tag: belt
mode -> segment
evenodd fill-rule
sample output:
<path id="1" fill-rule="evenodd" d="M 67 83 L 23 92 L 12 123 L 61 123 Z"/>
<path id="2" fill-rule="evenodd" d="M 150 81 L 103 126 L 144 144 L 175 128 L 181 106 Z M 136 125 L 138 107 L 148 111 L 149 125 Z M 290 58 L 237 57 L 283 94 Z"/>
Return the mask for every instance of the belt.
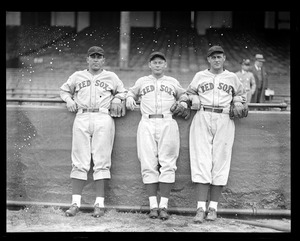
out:
<path id="1" fill-rule="evenodd" d="M 203 107 L 203 110 L 206 111 L 211 112 L 222 113 L 223 111 L 223 109 L 221 108 L 205 107 Z"/>
<path id="2" fill-rule="evenodd" d="M 108 113 L 108 109 L 104 108 L 82 108 L 78 110 L 77 113 L 81 113 L 92 112 L 101 112 L 109 114 Z"/>
<path id="3" fill-rule="evenodd" d="M 82 113 L 89 112 L 99 112 L 100 111 L 99 108 L 85 108 L 87 109 L 82 109 Z"/>
<path id="4" fill-rule="evenodd" d="M 150 117 L 148 118 L 164 118 L 164 115 L 162 114 L 153 114 L 148 116 Z"/>
<path id="5" fill-rule="evenodd" d="M 161 118 L 159 119 L 165 118 L 163 119 L 173 118 L 173 115 L 171 114 L 143 114 L 143 117 L 150 119 L 153 118 Z"/>

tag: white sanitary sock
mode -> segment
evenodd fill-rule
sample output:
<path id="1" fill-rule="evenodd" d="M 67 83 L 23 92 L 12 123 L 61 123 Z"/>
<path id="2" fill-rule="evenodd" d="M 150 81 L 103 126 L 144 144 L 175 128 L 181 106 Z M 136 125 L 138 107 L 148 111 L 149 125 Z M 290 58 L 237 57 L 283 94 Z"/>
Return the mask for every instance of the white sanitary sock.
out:
<path id="1" fill-rule="evenodd" d="M 205 212 L 206 210 L 206 201 L 198 201 L 197 204 L 197 209 L 201 207 Z"/>
<path id="2" fill-rule="evenodd" d="M 103 209 L 104 205 L 104 197 L 96 197 L 96 200 L 94 206 L 97 204 L 99 204 L 99 207 L 102 207 Z"/>
<path id="3" fill-rule="evenodd" d="M 150 209 L 157 208 L 158 208 L 158 206 L 157 197 L 155 196 L 151 196 L 149 197 Z"/>
<path id="4" fill-rule="evenodd" d="M 161 197 L 159 205 L 159 208 L 166 208 L 167 210 L 168 206 L 168 198 L 162 197 Z"/>
<path id="5" fill-rule="evenodd" d="M 217 212 L 217 208 L 218 202 L 212 201 L 211 201 L 210 200 L 209 207 L 214 208 Z"/>
<path id="6" fill-rule="evenodd" d="M 79 208 L 81 205 L 81 195 L 75 194 L 73 195 L 72 196 L 72 204 L 76 203 L 76 204 Z"/>

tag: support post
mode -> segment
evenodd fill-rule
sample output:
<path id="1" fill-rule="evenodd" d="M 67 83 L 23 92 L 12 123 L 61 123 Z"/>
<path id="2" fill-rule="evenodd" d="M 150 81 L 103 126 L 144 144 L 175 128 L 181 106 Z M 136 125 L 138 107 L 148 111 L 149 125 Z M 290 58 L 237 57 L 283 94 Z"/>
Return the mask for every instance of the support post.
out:
<path id="1" fill-rule="evenodd" d="M 121 12 L 120 34 L 120 52 L 119 67 L 122 69 L 127 69 L 128 67 L 129 61 L 130 41 L 130 12 Z"/>

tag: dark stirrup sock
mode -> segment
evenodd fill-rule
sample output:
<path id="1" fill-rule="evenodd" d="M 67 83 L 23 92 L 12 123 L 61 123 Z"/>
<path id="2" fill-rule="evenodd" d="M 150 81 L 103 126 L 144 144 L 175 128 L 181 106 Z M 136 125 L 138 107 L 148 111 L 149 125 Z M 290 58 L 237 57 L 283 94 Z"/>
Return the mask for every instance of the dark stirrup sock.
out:
<path id="1" fill-rule="evenodd" d="M 72 179 L 72 194 L 75 195 L 73 194 L 77 195 L 81 195 L 82 193 L 82 191 L 86 182 L 86 180 L 79 179 L 73 178 Z"/>

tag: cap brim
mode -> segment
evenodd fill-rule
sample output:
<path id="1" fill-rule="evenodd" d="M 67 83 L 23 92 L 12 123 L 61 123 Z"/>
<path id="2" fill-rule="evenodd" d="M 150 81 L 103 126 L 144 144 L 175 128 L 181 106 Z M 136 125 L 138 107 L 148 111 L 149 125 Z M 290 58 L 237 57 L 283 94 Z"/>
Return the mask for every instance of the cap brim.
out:
<path id="1" fill-rule="evenodd" d="M 89 54 L 89 56 L 94 54 L 98 54 L 104 56 L 104 54 L 102 53 L 97 52 L 93 52 Z"/>
<path id="2" fill-rule="evenodd" d="M 149 59 L 149 61 L 151 61 L 155 58 L 158 57 L 165 60 L 166 62 L 166 58 L 164 56 L 158 54 L 151 56 Z"/>
<path id="3" fill-rule="evenodd" d="M 224 54 L 224 51 L 214 51 L 210 53 L 209 52 L 209 56 L 208 54 L 207 57 L 211 56 L 211 55 L 216 53 L 220 53 Z"/>

